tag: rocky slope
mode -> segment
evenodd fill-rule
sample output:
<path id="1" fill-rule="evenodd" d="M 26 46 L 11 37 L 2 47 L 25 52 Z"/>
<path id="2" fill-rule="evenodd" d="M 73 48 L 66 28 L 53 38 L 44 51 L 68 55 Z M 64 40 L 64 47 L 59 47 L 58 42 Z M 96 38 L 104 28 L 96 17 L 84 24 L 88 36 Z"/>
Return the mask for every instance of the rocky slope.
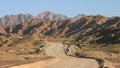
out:
<path id="1" fill-rule="evenodd" d="M 6 27 L 1 27 L 0 33 L 3 34 L 7 33 L 10 34 L 10 33 L 15 34 L 23 35 L 34 34 L 45 36 L 60 37 L 67 37 L 65 38 L 69 37 L 69 38 L 71 37 L 75 39 L 77 40 L 75 41 L 81 41 L 85 43 L 87 42 L 88 43 L 119 43 L 120 39 L 119 38 L 120 32 L 119 27 L 120 29 L 120 17 L 114 17 L 108 18 L 103 16 L 97 15 L 99 16 L 87 16 L 83 17 L 78 20 L 74 22 L 70 19 L 69 20 L 59 21 L 60 20 L 56 21 L 46 20 L 36 19 L 29 21 L 31 22 L 26 23 L 26 22 L 15 25 L 10 25 Z M 85 40 L 87 41 L 84 41 Z"/>

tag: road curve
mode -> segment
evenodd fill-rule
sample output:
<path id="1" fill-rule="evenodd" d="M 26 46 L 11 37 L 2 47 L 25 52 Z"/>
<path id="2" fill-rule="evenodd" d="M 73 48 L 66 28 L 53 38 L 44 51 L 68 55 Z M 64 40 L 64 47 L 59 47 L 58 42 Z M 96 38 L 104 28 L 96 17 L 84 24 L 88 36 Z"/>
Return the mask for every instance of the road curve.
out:
<path id="1" fill-rule="evenodd" d="M 55 57 L 60 59 L 61 60 L 53 64 L 47 66 L 44 68 L 98 68 L 99 66 L 98 62 L 96 60 L 92 59 L 84 58 L 80 58 L 70 57 L 66 55 L 63 48 L 63 44 L 59 43 L 50 42 L 49 45 L 45 50 L 46 54 L 49 56 Z"/>

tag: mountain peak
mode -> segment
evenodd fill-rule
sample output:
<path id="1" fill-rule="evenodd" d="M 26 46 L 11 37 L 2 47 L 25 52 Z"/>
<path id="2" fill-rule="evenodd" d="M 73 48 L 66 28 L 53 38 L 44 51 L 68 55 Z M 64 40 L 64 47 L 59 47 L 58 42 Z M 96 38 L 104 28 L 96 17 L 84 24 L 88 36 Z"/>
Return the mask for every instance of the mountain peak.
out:
<path id="1" fill-rule="evenodd" d="M 38 15 L 45 14 L 54 14 L 54 13 L 49 11 L 45 11 L 43 12 Z"/>
<path id="2" fill-rule="evenodd" d="M 75 21 L 81 18 L 87 16 L 83 14 L 79 14 L 75 16 L 76 17 L 70 18 L 74 21 Z"/>
<path id="3" fill-rule="evenodd" d="M 44 13 L 53 13 L 50 11 L 43 11 L 45 12 L 41 12 Z"/>
<path id="4" fill-rule="evenodd" d="M 56 14 L 49 11 L 45 11 L 43 12 L 38 15 L 37 14 L 37 18 L 44 20 L 48 19 L 52 21 L 59 20 L 64 20 L 68 19 L 68 17 L 64 15 L 60 14 Z"/>

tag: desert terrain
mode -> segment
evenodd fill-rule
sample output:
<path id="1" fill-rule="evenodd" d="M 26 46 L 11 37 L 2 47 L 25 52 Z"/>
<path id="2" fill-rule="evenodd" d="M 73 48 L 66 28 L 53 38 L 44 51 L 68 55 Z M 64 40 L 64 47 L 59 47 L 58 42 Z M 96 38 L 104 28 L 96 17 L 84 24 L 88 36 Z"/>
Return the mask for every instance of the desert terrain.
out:
<path id="1" fill-rule="evenodd" d="M 26 14 L 13 15 L 4 17 L 0 19 L 0 68 L 120 68 L 120 17 L 113 17 L 109 18 L 101 15 L 91 16 L 80 15 L 72 18 L 69 18 L 64 15 L 55 14 L 48 11 L 46 11 L 34 17 L 32 15 Z"/>

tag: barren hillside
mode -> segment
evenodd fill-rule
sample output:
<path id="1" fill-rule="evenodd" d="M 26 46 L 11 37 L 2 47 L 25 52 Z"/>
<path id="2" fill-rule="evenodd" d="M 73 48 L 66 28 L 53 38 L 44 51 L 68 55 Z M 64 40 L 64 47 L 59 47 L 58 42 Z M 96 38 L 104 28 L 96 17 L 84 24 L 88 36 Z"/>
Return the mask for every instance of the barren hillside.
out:
<path id="1" fill-rule="evenodd" d="M 39 15 L 37 15 L 41 17 L 32 19 L 34 17 L 30 15 L 18 15 L 19 17 L 14 16 L 10 17 L 8 16 L 4 18 L 6 19 L 0 19 L 0 46 L 0 57 L 1 63 L 4 62 L 6 64 L 0 67 L 2 68 L 19 65 L 28 63 L 30 62 L 32 65 L 32 63 L 35 59 L 43 58 L 47 59 L 52 57 L 55 59 L 50 59 L 45 61 L 46 62 L 51 60 L 53 63 L 49 65 L 45 65 L 46 67 L 44 68 L 47 68 L 47 66 L 52 68 L 56 68 L 60 66 L 63 66 L 64 68 L 68 67 L 77 66 L 74 68 L 79 68 L 79 67 L 83 68 L 87 68 L 91 65 L 93 64 L 94 66 L 90 68 L 96 67 L 95 68 L 99 67 L 102 68 L 110 67 L 108 68 L 119 68 L 120 66 L 120 58 L 119 60 L 120 54 L 120 17 L 112 17 L 110 18 L 99 15 L 93 16 L 85 16 L 81 17 L 75 21 L 72 19 L 68 19 L 63 15 L 57 15 L 53 13 L 48 12 L 45 12 Z M 36 64 L 35 63 L 39 63 L 39 61 L 34 63 L 33 64 L 34 65 Z M 44 61 L 40 60 L 40 64 Z M 18 63 L 18 59 L 21 63 Z M 28 62 L 24 63 L 23 62 L 25 61 L 27 61 Z M 62 61 L 63 62 L 65 63 L 63 65 Z M 27 60 L 31 60 L 33 61 L 29 61 Z M 6 61 L 8 61 L 8 63 L 5 62 Z M 9 65 L 9 61 L 11 64 Z M 13 63 L 17 63 L 18 64 L 15 64 Z M 29 20 L 27 19 L 30 18 Z"/>

